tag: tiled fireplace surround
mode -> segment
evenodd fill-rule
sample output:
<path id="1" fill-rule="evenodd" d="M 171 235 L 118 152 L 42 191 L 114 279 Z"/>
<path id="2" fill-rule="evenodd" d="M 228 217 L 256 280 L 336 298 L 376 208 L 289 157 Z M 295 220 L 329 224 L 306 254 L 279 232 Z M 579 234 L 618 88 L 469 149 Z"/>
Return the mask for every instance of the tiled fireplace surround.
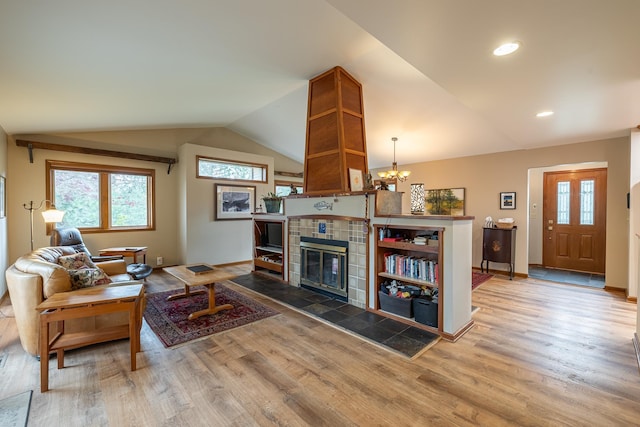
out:
<path id="1" fill-rule="evenodd" d="M 367 242 L 368 236 L 365 232 L 363 220 L 324 219 L 297 217 L 290 218 L 288 223 L 289 243 L 289 282 L 297 287 L 300 283 L 301 260 L 300 247 L 300 237 L 308 237 L 347 241 L 349 245 L 348 250 L 348 300 L 349 304 L 365 309 L 366 301 Z M 326 224 L 326 233 L 320 233 L 319 231 L 321 222 Z"/>

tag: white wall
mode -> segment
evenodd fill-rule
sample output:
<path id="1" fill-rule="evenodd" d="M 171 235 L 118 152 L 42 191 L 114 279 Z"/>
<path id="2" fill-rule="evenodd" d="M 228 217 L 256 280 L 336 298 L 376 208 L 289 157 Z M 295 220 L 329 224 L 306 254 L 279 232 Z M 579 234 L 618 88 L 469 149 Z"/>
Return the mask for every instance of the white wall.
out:
<path id="1" fill-rule="evenodd" d="M 180 263 L 198 263 L 223 264 L 241 261 L 248 261 L 252 259 L 253 243 L 253 229 L 251 219 L 241 220 L 214 220 L 215 204 L 215 184 L 232 185 L 255 185 L 247 183 L 196 178 L 196 155 L 268 165 L 268 184 L 255 184 L 256 206 L 260 205 L 260 197 L 273 189 L 273 158 L 260 155 L 243 153 L 191 144 L 184 144 L 179 149 L 180 166 L 179 173 L 186 186 L 186 197 L 184 207 L 186 209 L 185 222 L 179 225 L 180 232 L 179 241 L 185 242 L 179 257 Z"/>

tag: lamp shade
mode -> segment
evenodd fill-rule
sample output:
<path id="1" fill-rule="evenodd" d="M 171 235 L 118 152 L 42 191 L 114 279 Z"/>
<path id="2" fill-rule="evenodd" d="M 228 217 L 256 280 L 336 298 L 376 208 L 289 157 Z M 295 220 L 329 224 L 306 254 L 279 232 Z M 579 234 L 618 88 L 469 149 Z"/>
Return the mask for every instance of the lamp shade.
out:
<path id="1" fill-rule="evenodd" d="M 411 184 L 410 188 L 411 206 L 411 214 L 424 214 L 425 206 L 425 198 L 424 183 L 417 183 L 415 184 Z"/>
<path id="2" fill-rule="evenodd" d="M 65 212 L 53 208 L 42 212 L 42 215 L 44 219 L 45 223 L 57 223 L 62 222 Z"/>

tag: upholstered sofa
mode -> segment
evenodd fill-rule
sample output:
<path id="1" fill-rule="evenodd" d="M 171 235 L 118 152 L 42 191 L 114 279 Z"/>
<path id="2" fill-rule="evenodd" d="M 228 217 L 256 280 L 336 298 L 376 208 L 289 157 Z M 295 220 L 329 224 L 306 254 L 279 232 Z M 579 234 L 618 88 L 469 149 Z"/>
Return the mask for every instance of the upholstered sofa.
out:
<path id="1" fill-rule="evenodd" d="M 25 351 L 35 356 L 39 356 L 39 314 L 36 308 L 43 300 L 58 292 L 73 292 L 77 284 L 77 280 L 72 281 L 71 271 L 58 263 L 61 257 L 66 258 L 77 253 L 73 247 L 67 246 L 57 246 L 37 249 L 19 258 L 5 271 L 9 294 L 14 311 L 16 322 L 21 343 Z M 87 318 L 68 320 L 65 324 L 65 332 L 89 331 L 106 327 L 128 324 L 128 314 L 120 312 Z M 124 260 L 114 260 L 94 264 L 109 278 L 98 283 L 112 282 L 108 284 L 100 284 L 96 286 L 116 286 L 126 284 L 143 283 L 139 281 L 132 281 L 126 270 L 126 264 Z"/>

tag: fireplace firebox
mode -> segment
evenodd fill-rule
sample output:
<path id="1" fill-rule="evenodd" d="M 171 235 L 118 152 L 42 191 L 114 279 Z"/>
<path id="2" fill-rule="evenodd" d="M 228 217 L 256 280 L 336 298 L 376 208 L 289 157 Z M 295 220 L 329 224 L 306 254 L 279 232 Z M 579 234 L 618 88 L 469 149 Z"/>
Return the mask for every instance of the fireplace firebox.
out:
<path id="1" fill-rule="evenodd" d="M 347 257 L 348 253 L 349 242 L 337 240 L 322 239 L 307 237 L 300 237 L 301 261 L 300 286 L 335 297 L 346 302 L 348 299 L 348 285 L 347 281 L 348 275 L 347 269 L 348 263 Z"/>

